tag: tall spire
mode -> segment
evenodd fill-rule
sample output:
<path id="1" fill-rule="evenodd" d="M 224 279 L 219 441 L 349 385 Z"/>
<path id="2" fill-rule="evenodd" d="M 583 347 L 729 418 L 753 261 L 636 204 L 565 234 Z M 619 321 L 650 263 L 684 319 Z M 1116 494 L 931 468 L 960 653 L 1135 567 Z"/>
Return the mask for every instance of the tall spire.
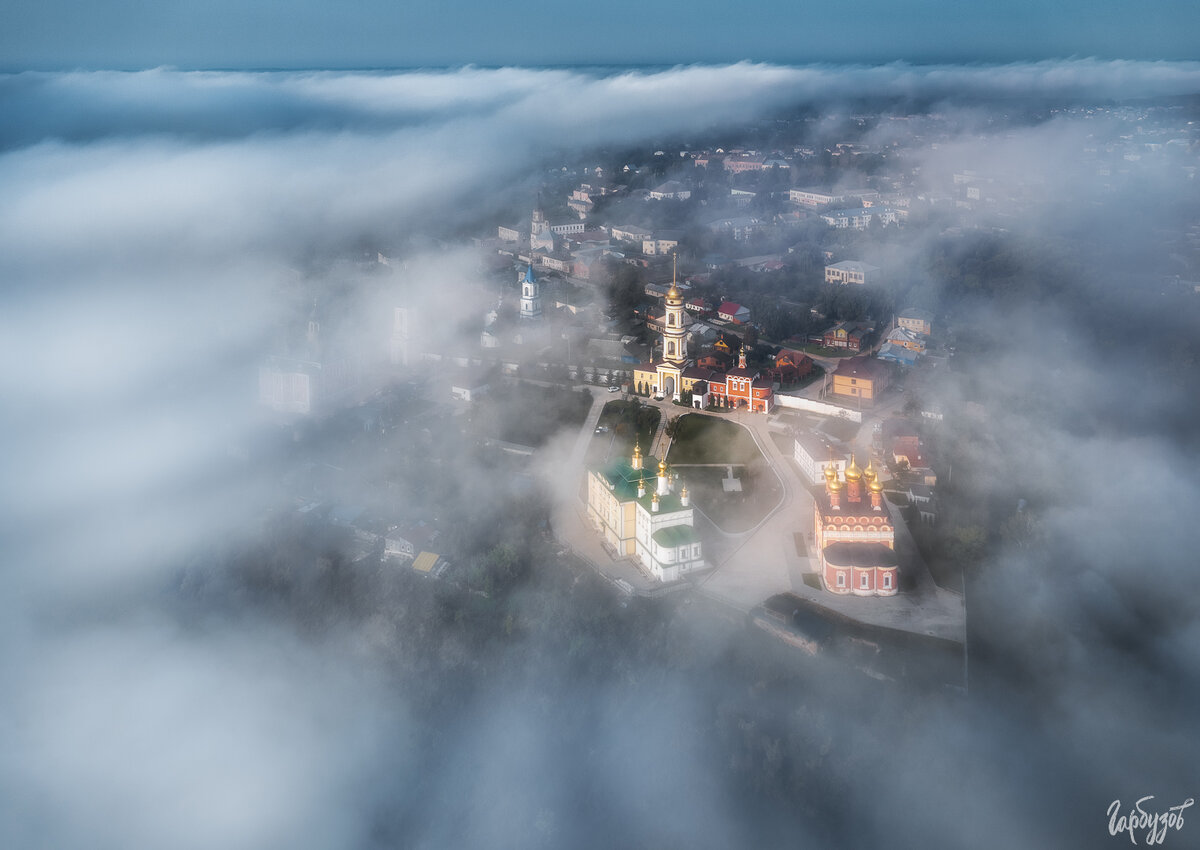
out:
<path id="1" fill-rule="evenodd" d="M 679 298 L 679 293 L 677 287 L 677 253 L 673 253 L 673 269 L 672 284 L 670 289 L 667 294 L 667 298 L 675 299 Z"/>

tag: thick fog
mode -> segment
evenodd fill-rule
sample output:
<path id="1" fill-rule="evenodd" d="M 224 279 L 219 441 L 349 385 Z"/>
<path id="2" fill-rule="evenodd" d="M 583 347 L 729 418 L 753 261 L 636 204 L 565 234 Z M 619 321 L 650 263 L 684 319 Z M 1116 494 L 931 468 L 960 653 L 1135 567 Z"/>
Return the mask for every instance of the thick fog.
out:
<path id="1" fill-rule="evenodd" d="M 1162 809 L 1196 795 L 1200 748 L 1192 728 L 1200 678 L 1193 513 L 1200 496 L 1195 394 L 1197 307 L 1162 281 L 1197 279 L 1196 251 L 1162 240 L 1181 220 L 1200 223 L 1197 185 L 1174 164 L 1147 160 L 1101 181 L 1079 152 L 1104 149 L 1123 129 L 1080 105 L 1124 106 L 1164 97 L 1200 122 L 1200 65 L 1081 60 L 1000 67 L 693 67 L 625 74 L 513 69 L 405 73 L 34 73 L 0 76 L 0 321 L 6 592 L 0 595 L 0 843 L 13 847 L 738 847 L 767 841 L 788 846 L 1107 846 L 1107 804 L 1154 794 Z M 384 360 L 391 308 L 402 302 L 427 319 L 419 334 L 478 346 L 481 274 L 464 234 L 489 236 L 509 210 L 528 211 L 542 175 L 591 152 L 736 138 L 738 126 L 799 113 L 841 117 L 866 105 L 887 115 L 934 114 L 958 130 L 908 162 L 931 188 L 961 169 L 1034 186 L 1046 202 L 1024 216 L 980 214 L 979 235 L 997 226 L 1021 254 L 981 271 L 984 283 L 941 278 L 927 257 L 977 251 L 980 237 L 929 213 L 876 249 L 902 275 L 906 296 L 958 328 L 960 365 L 929 400 L 970 415 L 948 424 L 966 490 L 994 494 L 1006 532 L 991 539 L 968 586 L 968 609 L 981 636 L 980 676 L 969 697 L 921 696 L 814 664 L 799 702 L 766 661 L 745 673 L 736 617 L 713 610 L 633 619 L 625 644 L 597 631 L 563 644 L 557 622 L 588 623 L 586 609 L 552 610 L 538 575 L 514 594 L 512 638 L 482 646 L 432 625 L 405 631 L 425 614 L 372 577 L 284 576 L 291 553 L 268 519 L 288 505 L 279 480 L 299 468 L 289 429 L 266 430 L 256 399 L 258 366 L 315 297 L 338 305 L 341 341 L 367 361 Z M 432 491 L 459 494 L 464 529 L 565 490 L 545 456 L 516 482 L 465 452 L 453 464 L 415 467 L 392 482 L 399 501 L 418 505 Z M 727 755 L 768 730 L 789 755 L 743 746 L 780 781 L 745 782 L 752 769 Z M 714 714 L 741 739 L 708 740 Z M 346 467 L 365 482 L 379 474 L 368 457 Z M 880 120 L 863 139 L 885 145 L 894 129 Z M 1194 843 L 1200 820 L 1165 841 Z M 574 435 L 561 435 L 544 454 L 565 451 Z"/>

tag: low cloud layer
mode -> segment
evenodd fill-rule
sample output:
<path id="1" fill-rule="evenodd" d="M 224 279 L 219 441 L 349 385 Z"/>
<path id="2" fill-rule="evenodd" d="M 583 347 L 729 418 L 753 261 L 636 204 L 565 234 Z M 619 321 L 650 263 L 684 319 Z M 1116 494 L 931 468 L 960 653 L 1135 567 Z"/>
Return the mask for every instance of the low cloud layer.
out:
<path id="1" fill-rule="evenodd" d="M 0 385 L 5 397 L 5 549 L 11 583 L 0 604 L 0 705 L 10 722 L 0 736 L 0 840 L 9 846 L 338 847 L 414 846 L 609 846 L 599 830 L 613 811 L 624 818 L 617 837 L 650 845 L 736 846 L 775 832 L 774 815 L 731 798 L 710 751 L 688 733 L 712 693 L 674 670 L 631 668 L 617 691 L 524 664 L 546 648 L 532 638 L 503 657 L 506 672 L 456 696 L 441 738 L 414 742 L 407 695 L 386 674 L 387 629 L 373 621 L 318 636 L 248 615 L 240 598 L 227 615 L 193 612 L 175 599 L 180 575 L 204 582 L 203 556 L 219 545 L 254 544 L 261 517 L 276 507 L 278 469 L 244 460 L 261 420 L 253 405 L 255 368 L 302 291 L 346 285 L 349 315 L 375 322 L 381 305 L 410 298 L 444 319 L 448 334 L 475 320 L 470 259 L 457 251 L 414 253 L 378 287 L 332 261 L 367 246 L 405 245 L 416 236 L 439 238 L 529 197 L 529 176 L 561 151 L 658 144 L 797 110 L 846 110 L 864 102 L 917 103 L 961 117 L 964 134 L 917 162 L 924 173 L 963 168 L 1035 178 L 1062 202 L 1007 231 L 1030 240 L 1086 225 L 1108 236 L 1109 272 L 1043 279 L 1024 303 L 983 304 L 921 271 L 940 308 L 1006 345 L 979 355 L 945 391 L 947 404 L 975 401 L 1003 414 L 977 425 L 974 469 L 999 491 L 1036 501 L 1042 530 L 1032 549 L 997 549 L 973 592 L 1007 602 L 992 609 L 991 634 L 1008 634 L 1035 697 L 995 693 L 990 704 L 913 713 L 911 736 L 894 742 L 826 719 L 863 703 L 856 686 L 832 678 L 812 704 L 778 706 L 779 727 L 812 713 L 814 765 L 844 745 L 848 763 L 829 780 L 847 811 L 866 811 L 855 835 L 829 835 L 822 811 L 807 815 L 812 840 L 886 843 L 892 814 L 925 806 L 925 787 L 947 802 L 925 825 L 902 824 L 900 835 L 984 847 L 1056 841 L 1101 847 L 1108 798 L 1192 794 L 1197 751 L 1184 721 L 1200 680 L 1187 508 L 1200 496 L 1185 423 L 1194 422 L 1195 399 L 1140 342 L 1150 327 L 1192 333 L 1194 311 L 1158 312 L 1154 292 L 1129 277 L 1154 248 L 1132 222 L 1151 209 L 1190 209 L 1192 189 L 1153 171 L 1101 214 L 1090 205 L 1097 189 L 1072 168 L 1073 153 L 1107 128 L 1075 115 L 990 133 L 986 118 L 1015 102 L 1120 100 L 1200 94 L 1200 64 L 1079 61 L 989 67 L 684 67 L 650 74 L 470 69 L 405 74 L 140 72 L 6 75 L 0 79 Z M 1043 770 L 1070 787 L 1063 804 L 1092 824 L 1061 824 L 1051 803 L 1031 804 L 1023 785 Z M 894 262 L 915 264 L 946 234 L 936 223 L 892 247 Z M 489 506 L 510 497 L 483 469 L 451 470 Z M 1122 318 L 1131 334 L 1120 358 L 1108 346 Z M 1020 456 L 988 453 L 986 446 L 1020 447 Z M 888 817 L 863 807 L 882 796 Z M 569 726 L 580 707 L 587 731 Z"/>

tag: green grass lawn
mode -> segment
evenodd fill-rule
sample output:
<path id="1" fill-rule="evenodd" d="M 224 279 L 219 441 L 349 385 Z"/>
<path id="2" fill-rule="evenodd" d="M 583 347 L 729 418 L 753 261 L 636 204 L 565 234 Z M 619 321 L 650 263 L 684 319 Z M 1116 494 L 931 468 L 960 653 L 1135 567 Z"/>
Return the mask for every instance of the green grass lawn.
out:
<path id="1" fill-rule="evenodd" d="M 781 494 L 779 482 L 747 430 L 733 422 L 700 414 L 686 414 L 680 419 L 679 429 L 668 453 L 668 463 L 675 467 L 692 492 L 695 503 L 714 523 L 727 532 L 739 532 L 752 528 L 777 504 Z M 742 482 L 742 492 L 726 493 L 721 483 L 729 469 L 722 467 L 694 467 L 687 464 L 743 464 L 734 469 L 734 476 Z"/>
<path id="2" fill-rule="evenodd" d="M 614 400 L 606 404 L 601 414 L 597 427 L 609 428 L 608 432 L 594 433 L 586 460 L 589 465 L 599 463 L 613 457 L 631 456 L 635 441 L 640 441 L 643 453 L 649 453 L 651 442 L 660 422 L 661 414 L 657 408 L 640 404 L 637 400 Z"/>
<path id="3" fill-rule="evenodd" d="M 739 463 L 749 463 L 762 457 L 753 439 L 747 430 L 736 423 L 703 414 L 692 413 L 682 415 L 677 433 L 670 446 L 667 461 L 672 464 Z"/>
<path id="4" fill-rule="evenodd" d="M 778 503 L 781 493 L 778 479 L 761 456 L 748 466 L 735 468 L 734 475 L 741 481 L 742 492 L 726 493 L 721 482 L 728 472 L 726 467 L 682 467 L 677 470 L 689 489 L 695 503 L 718 527 L 727 532 L 736 533 L 752 529 Z"/>

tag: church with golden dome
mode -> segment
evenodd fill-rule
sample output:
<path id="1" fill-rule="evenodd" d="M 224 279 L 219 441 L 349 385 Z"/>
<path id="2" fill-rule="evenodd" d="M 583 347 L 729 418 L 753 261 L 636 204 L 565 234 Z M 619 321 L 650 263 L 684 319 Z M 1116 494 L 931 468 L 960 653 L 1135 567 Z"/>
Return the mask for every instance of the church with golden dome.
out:
<path id="1" fill-rule="evenodd" d="M 608 547 L 618 557 L 632 557 L 655 579 L 665 582 L 675 581 L 690 573 L 705 567 L 701 543 L 694 529 L 694 515 L 688 490 L 668 468 L 666 463 L 651 456 L 642 456 L 640 445 L 636 445 L 630 459 L 621 458 L 602 466 L 589 468 L 587 479 L 587 515 Z"/>
<path id="2" fill-rule="evenodd" d="M 680 400 L 681 393 L 692 388 L 685 385 L 684 374 L 689 366 L 686 321 L 684 302 L 673 273 L 672 284 L 665 297 L 666 314 L 663 318 L 662 347 L 662 358 L 639 366 L 635 371 L 635 385 L 644 384 L 654 392 L 676 401 Z"/>
<path id="3" fill-rule="evenodd" d="M 852 455 L 842 481 L 832 461 L 824 470 L 825 490 L 814 498 L 814 539 L 823 587 L 831 593 L 865 596 L 891 596 L 898 592 L 899 579 L 898 564 L 894 547 L 894 527 L 883 499 L 883 486 L 872 463 L 864 470 L 859 467 Z"/>
<path id="4" fill-rule="evenodd" d="M 698 367 L 688 356 L 687 322 L 683 299 L 673 272 L 672 284 L 665 297 L 665 313 L 662 324 L 662 358 L 652 362 L 640 364 L 633 371 L 634 386 L 647 388 L 655 394 L 680 402 L 683 393 L 693 393 L 693 406 L 703 408 L 706 401 L 718 407 L 733 409 L 745 408 L 755 412 L 769 413 L 774 407 L 773 382 L 762 375 L 759 370 L 747 366 L 745 345 L 741 346 L 737 367 L 722 373 Z"/>

